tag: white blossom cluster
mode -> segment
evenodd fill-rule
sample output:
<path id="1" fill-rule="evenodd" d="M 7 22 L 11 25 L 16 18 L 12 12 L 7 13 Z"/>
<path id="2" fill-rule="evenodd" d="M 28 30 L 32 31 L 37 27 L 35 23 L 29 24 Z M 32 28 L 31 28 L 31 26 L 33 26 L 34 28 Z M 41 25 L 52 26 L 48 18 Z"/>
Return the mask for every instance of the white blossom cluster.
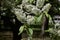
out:
<path id="1" fill-rule="evenodd" d="M 49 4 L 48 2 L 44 7 L 44 4 L 45 0 L 38 0 L 36 1 L 36 5 L 33 5 L 28 2 L 28 0 L 22 0 L 22 4 L 16 6 L 20 8 L 13 8 L 14 12 L 15 10 L 15 14 L 17 18 L 17 19 L 23 23 L 26 23 L 30 25 L 34 25 L 39 22 L 35 21 L 39 19 L 40 19 L 40 15 L 45 11 L 47 11 L 48 12 L 51 6 L 50 2 Z M 35 1 L 36 0 L 34 0 L 34 1 Z M 43 9 L 40 9 L 41 8 Z M 32 14 L 33 14 L 33 15 L 32 16 Z"/>

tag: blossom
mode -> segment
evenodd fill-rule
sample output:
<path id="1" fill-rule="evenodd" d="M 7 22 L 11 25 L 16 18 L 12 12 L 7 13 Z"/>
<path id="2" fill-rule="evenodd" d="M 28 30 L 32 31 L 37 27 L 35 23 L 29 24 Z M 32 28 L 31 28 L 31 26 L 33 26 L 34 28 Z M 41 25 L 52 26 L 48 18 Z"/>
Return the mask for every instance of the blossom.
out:
<path id="1" fill-rule="evenodd" d="M 33 16 L 29 15 L 27 17 L 27 24 L 30 24 L 28 25 L 33 24 L 34 26 L 35 22 L 35 18 Z"/>

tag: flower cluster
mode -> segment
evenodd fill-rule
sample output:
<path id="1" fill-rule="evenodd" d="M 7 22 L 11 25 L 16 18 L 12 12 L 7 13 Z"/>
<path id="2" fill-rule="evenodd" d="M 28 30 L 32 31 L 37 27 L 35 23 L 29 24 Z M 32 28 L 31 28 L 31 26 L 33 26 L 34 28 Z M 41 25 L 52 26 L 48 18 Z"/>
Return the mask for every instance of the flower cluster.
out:
<path id="1" fill-rule="evenodd" d="M 36 1 L 36 5 L 33 5 L 31 3 L 30 4 L 28 0 L 22 0 L 22 4 L 19 5 L 17 5 L 17 8 L 14 8 L 15 13 L 18 20 L 21 21 L 22 23 L 26 23 L 30 25 L 36 25 L 37 24 L 37 25 L 40 24 L 39 22 L 42 21 L 41 18 L 43 19 L 43 15 L 42 15 L 44 12 L 48 12 L 51 6 L 51 4 L 50 3 L 48 3 L 44 6 L 44 2 L 45 2 L 45 0 L 38 0 Z M 35 0 L 34 0 L 35 1 Z M 42 8 L 42 9 L 41 9 Z M 42 16 L 41 15 L 42 15 Z"/>

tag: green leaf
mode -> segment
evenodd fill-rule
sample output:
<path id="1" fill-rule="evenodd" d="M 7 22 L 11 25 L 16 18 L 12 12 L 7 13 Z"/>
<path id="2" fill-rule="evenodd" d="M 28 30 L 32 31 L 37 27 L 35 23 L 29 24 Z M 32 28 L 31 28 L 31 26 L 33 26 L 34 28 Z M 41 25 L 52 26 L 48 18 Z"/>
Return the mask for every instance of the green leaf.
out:
<path id="1" fill-rule="evenodd" d="M 52 20 L 52 18 L 49 14 L 49 20 Z"/>
<path id="2" fill-rule="evenodd" d="M 52 18 L 49 14 L 49 21 L 52 21 Z"/>
<path id="3" fill-rule="evenodd" d="M 43 12 L 37 19 L 37 21 L 38 23 L 42 21 L 43 17 Z"/>
<path id="4" fill-rule="evenodd" d="M 17 2 L 19 0 L 14 0 Z"/>
<path id="5" fill-rule="evenodd" d="M 49 14 L 46 12 L 44 12 L 47 18 L 49 17 Z"/>
<path id="6" fill-rule="evenodd" d="M 52 17 L 46 12 L 44 12 L 47 18 L 49 18 L 49 20 L 52 20 Z"/>
<path id="7" fill-rule="evenodd" d="M 33 31 L 32 28 L 28 28 L 27 32 L 29 36 L 32 36 L 33 35 Z"/>
<path id="8" fill-rule="evenodd" d="M 49 24 L 51 24 L 52 26 L 53 22 L 52 17 L 49 15 Z"/>
<path id="9" fill-rule="evenodd" d="M 19 32 L 18 35 L 19 35 L 24 31 L 24 27 L 26 26 L 22 26 L 19 28 Z"/>

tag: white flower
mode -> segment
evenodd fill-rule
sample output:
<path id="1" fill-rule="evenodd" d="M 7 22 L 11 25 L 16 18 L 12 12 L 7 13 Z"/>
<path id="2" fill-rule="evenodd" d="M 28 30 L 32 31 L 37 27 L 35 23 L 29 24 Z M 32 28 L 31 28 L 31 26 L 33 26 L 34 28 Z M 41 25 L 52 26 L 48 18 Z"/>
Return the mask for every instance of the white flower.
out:
<path id="1" fill-rule="evenodd" d="M 20 9 L 15 9 L 15 14 L 18 20 L 22 22 L 23 24 L 26 20 L 26 14 L 22 12 L 24 11 Z"/>
<path id="2" fill-rule="evenodd" d="M 40 15 L 41 12 L 42 11 L 35 6 L 33 5 L 25 5 L 24 8 L 26 11 L 32 13 L 30 14 Z"/>
<path id="3" fill-rule="evenodd" d="M 23 4 L 19 5 L 16 6 L 21 9 L 23 8 L 23 6 L 22 8 Z"/>
<path id="4" fill-rule="evenodd" d="M 27 3 L 24 7 L 24 8 L 27 12 L 31 12 L 34 7 L 35 9 L 35 6 L 31 5 L 27 5 Z"/>
<path id="5" fill-rule="evenodd" d="M 17 16 L 17 19 L 23 23 L 26 22 L 26 15 L 25 14 Z"/>
<path id="6" fill-rule="evenodd" d="M 35 24 L 35 20 L 34 16 L 28 15 L 27 18 L 27 24 L 32 25 L 30 24 Z"/>
<path id="7" fill-rule="evenodd" d="M 35 8 L 32 9 L 31 12 L 32 13 L 36 15 L 40 15 L 41 11 L 41 10 L 35 7 Z"/>
<path id="8" fill-rule="evenodd" d="M 24 12 L 23 11 L 22 9 L 14 8 L 15 13 L 17 16 L 17 14 L 19 15 Z"/>

